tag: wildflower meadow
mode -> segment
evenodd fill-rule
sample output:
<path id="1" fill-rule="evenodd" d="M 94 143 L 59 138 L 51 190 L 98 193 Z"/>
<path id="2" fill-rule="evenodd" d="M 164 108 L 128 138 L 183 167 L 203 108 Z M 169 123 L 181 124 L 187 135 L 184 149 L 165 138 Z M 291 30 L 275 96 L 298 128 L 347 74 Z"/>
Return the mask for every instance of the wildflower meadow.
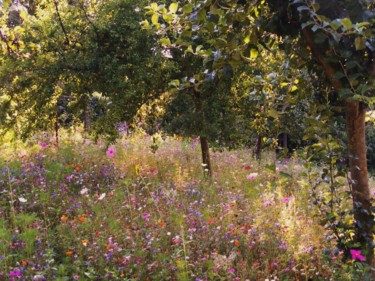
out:
<path id="1" fill-rule="evenodd" d="M 146 134 L 132 134 L 110 146 L 74 137 L 64 139 L 58 148 L 47 140 L 31 140 L 25 144 L 12 145 L 4 142 L 0 179 L 0 279 L 12 281 L 23 280 L 262 280 L 364 280 L 365 259 L 360 250 L 352 249 L 348 259 L 338 247 L 332 231 L 322 226 L 319 210 L 312 202 L 309 179 L 298 156 L 275 161 L 273 153 L 267 154 L 262 161 L 255 160 L 250 150 L 212 151 L 213 173 L 212 178 L 207 177 L 202 168 L 197 138 L 166 137 L 159 139 L 158 148 L 154 153 L 150 148 L 153 143 L 152 137 Z"/>

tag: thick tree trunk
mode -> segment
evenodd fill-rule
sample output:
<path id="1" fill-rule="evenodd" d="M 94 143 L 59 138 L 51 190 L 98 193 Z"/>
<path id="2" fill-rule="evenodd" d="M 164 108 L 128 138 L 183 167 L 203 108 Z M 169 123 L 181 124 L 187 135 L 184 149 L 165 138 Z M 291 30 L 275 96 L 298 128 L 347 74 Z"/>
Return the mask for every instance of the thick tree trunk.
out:
<path id="1" fill-rule="evenodd" d="M 371 211 L 371 198 L 368 177 L 366 149 L 365 122 L 366 108 L 361 106 L 360 102 L 347 99 L 345 102 L 346 126 L 349 151 L 349 164 L 354 209 L 355 211 L 354 216 L 356 223 L 356 235 L 355 239 L 361 243 L 361 248 L 367 251 L 366 256 L 367 262 L 374 270 L 375 268 L 375 262 L 373 248 L 373 215 Z M 339 91 L 344 87 L 340 80 L 335 79 L 335 75 L 336 71 L 335 67 L 328 63 L 324 56 L 314 43 L 312 34 L 306 29 L 302 29 L 302 35 L 311 50 L 314 57 L 322 67 L 327 77 L 336 91 Z M 375 281 L 375 271 L 372 269 L 372 277 Z"/>
<path id="2" fill-rule="evenodd" d="M 210 160 L 209 148 L 209 144 L 206 137 L 202 137 L 201 135 L 200 140 L 202 156 L 202 162 L 204 167 L 203 168 L 206 174 L 207 173 L 211 178 L 212 174 L 212 170 Z"/>
<path id="3" fill-rule="evenodd" d="M 354 216 L 356 223 L 356 235 L 357 239 L 361 244 L 361 249 L 368 249 L 367 260 L 370 265 L 373 263 L 373 251 L 372 247 L 373 239 L 373 217 L 371 211 L 371 199 L 368 176 L 366 150 L 365 127 L 366 108 L 357 101 L 346 101 L 345 107 L 346 111 L 346 122 L 349 151 L 349 163 L 352 192 L 354 210 L 355 210 Z"/>

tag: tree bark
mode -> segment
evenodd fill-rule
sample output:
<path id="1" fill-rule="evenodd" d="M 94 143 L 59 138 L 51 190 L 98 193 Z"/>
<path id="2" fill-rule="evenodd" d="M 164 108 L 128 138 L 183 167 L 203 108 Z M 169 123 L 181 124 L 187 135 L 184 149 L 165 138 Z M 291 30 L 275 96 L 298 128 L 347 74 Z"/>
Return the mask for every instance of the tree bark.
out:
<path id="1" fill-rule="evenodd" d="M 55 126 L 55 135 L 56 147 L 59 147 L 59 130 L 58 117 L 58 113 L 56 113 L 56 118 L 54 126 Z"/>
<path id="2" fill-rule="evenodd" d="M 84 111 L 83 121 L 84 125 L 84 132 L 89 132 L 89 131 L 91 127 L 91 119 L 90 110 L 89 106 L 85 106 Z"/>
<path id="3" fill-rule="evenodd" d="M 288 148 L 288 135 L 287 133 L 283 133 L 282 147 L 287 150 Z"/>
<path id="4" fill-rule="evenodd" d="M 262 137 L 260 136 L 258 136 L 257 139 L 255 151 L 255 158 L 260 161 L 261 160 L 262 144 Z"/>
<path id="5" fill-rule="evenodd" d="M 371 212 L 371 199 L 368 176 L 367 163 L 366 148 L 365 127 L 366 107 L 361 106 L 360 102 L 347 100 L 345 103 L 346 115 L 346 125 L 349 150 L 349 165 L 352 190 L 354 212 L 354 216 L 356 224 L 356 235 L 357 239 L 361 244 L 361 248 L 368 250 L 367 261 L 372 266 L 373 260 L 373 251 L 372 247 L 373 241 L 373 216 Z"/>
<path id="6" fill-rule="evenodd" d="M 212 171 L 210 159 L 209 148 L 209 144 L 207 138 L 205 137 L 200 136 L 200 140 L 202 156 L 203 170 L 204 168 L 205 173 L 207 173 L 210 178 L 212 175 Z"/>

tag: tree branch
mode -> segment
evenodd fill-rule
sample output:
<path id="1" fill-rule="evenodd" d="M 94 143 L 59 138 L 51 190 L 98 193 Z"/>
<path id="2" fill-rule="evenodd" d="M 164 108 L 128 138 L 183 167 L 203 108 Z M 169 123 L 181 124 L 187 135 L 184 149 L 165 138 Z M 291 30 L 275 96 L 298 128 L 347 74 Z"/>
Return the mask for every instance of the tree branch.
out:
<path id="1" fill-rule="evenodd" d="M 65 36 L 67 46 L 68 45 L 70 45 L 70 41 L 68 35 L 68 34 L 63 24 L 62 19 L 60 14 L 58 5 L 57 0 L 54 0 L 54 3 L 56 11 L 58 17 L 59 23 L 63 32 Z"/>

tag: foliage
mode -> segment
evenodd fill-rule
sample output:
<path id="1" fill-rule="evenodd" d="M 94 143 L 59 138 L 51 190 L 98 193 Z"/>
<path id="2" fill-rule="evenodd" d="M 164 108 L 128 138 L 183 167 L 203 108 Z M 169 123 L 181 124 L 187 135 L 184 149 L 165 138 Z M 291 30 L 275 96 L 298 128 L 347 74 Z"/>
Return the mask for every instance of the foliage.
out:
<path id="1" fill-rule="evenodd" d="M 154 48 L 153 35 L 138 28 L 141 17 L 139 6 L 143 5 L 142 1 L 119 1 L 105 2 L 66 1 L 40 2 L 36 7 L 36 15 L 24 15 L 21 25 L 7 27 L 2 29 L 3 38 L 0 75 L 2 81 L 6 82 L 2 87 L 1 107 L 3 128 L 12 128 L 23 137 L 29 136 L 34 132 L 51 128 L 51 122 L 58 122 L 69 127 L 81 123 L 87 115 L 98 115 L 91 126 L 95 133 L 109 136 L 113 140 L 116 135 L 116 123 L 126 121 L 130 121 L 140 106 L 150 98 L 155 98 L 162 91 L 164 78 L 169 76 L 163 70 L 163 60 L 159 53 L 158 48 Z M 105 109 L 99 115 L 93 107 L 95 91 L 106 99 Z M 4 12 L 3 21 L 7 20 L 8 15 Z"/>

